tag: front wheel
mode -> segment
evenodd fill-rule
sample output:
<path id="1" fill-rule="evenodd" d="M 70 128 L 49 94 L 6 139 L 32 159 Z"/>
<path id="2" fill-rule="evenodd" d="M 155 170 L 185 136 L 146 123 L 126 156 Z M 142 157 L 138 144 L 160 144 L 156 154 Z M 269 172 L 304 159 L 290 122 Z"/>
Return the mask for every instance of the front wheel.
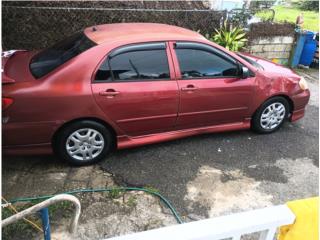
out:
<path id="1" fill-rule="evenodd" d="M 289 106 L 288 102 L 285 98 L 281 97 L 275 97 L 268 100 L 264 103 L 261 106 L 256 112 L 253 117 L 252 120 L 252 127 L 256 132 L 263 133 L 271 133 L 279 129 L 280 127 L 288 116 L 289 110 Z"/>
<path id="2" fill-rule="evenodd" d="M 55 146 L 55 152 L 64 160 L 74 165 L 79 165 L 77 166 L 92 164 L 97 162 L 105 157 L 111 149 L 112 143 L 112 136 L 110 132 L 106 127 L 99 123 L 92 121 L 85 120 L 76 122 L 66 126 L 62 131 L 58 134 L 57 139 Z"/>

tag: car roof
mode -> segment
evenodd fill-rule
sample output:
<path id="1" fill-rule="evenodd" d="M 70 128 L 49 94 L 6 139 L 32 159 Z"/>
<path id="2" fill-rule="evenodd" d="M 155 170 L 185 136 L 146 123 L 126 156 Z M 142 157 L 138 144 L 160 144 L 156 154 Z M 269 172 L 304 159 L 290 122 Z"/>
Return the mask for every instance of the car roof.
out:
<path id="1" fill-rule="evenodd" d="M 196 32 L 183 28 L 175 26 L 165 24 L 153 23 L 117 23 L 113 24 L 108 24 L 98 25 L 86 28 L 84 32 L 88 38 L 98 44 L 104 43 L 110 41 L 132 39 L 142 39 L 157 40 L 161 39 L 165 40 L 184 39 L 193 39 L 197 38 L 204 39 L 202 35 Z"/>

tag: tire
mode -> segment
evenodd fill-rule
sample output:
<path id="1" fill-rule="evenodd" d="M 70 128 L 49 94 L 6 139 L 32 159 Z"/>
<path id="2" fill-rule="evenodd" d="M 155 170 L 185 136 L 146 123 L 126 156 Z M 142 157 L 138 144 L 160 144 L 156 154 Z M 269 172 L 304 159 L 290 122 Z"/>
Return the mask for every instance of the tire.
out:
<path id="1" fill-rule="evenodd" d="M 97 122 L 89 120 L 82 120 L 66 126 L 57 134 L 56 140 L 54 143 L 54 151 L 60 158 L 73 165 L 79 166 L 88 165 L 95 163 L 101 160 L 106 157 L 111 150 L 113 145 L 113 136 L 109 129 L 108 129 L 103 125 Z"/>
<path id="2" fill-rule="evenodd" d="M 289 104 L 287 100 L 285 98 L 281 97 L 273 97 L 262 104 L 255 113 L 252 119 L 251 126 L 252 124 L 252 129 L 256 132 L 264 134 L 269 133 L 271 133 L 277 131 L 288 117 L 289 113 Z"/>

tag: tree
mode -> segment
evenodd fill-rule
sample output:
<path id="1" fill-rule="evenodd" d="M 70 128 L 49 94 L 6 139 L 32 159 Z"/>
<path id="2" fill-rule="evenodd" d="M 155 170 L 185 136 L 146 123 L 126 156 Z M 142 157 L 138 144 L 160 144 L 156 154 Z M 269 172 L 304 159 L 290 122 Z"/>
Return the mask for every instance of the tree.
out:
<path id="1" fill-rule="evenodd" d="M 319 9 L 319 1 L 315 1 L 306 0 L 302 1 L 299 5 L 299 8 L 302 10 L 308 10 L 317 11 L 318 13 Z"/>

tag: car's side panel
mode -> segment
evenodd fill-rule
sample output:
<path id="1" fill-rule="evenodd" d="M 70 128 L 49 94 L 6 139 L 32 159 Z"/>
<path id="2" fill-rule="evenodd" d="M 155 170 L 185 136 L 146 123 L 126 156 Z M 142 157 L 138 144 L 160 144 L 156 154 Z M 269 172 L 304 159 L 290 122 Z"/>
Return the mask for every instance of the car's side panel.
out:
<path id="1" fill-rule="evenodd" d="M 239 122 L 251 117 L 250 113 L 255 87 L 255 77 L 250 77 L 245 79 L 237 78 L 229 78 L 199 79 L 182 79 L 180 71 L 179 62 L 174 47 L 174 42 L 170 42 L 170 49 L 172 53 L 176 76 L 179 87 L 180 97 L 179 112 L 176 127 L 176 129 L 181 129 L 205 126 L 211 126 L 228 123 Z M 185 89 L 189 86 L 194 86 L 195 90 L 186 91 Z"/>
<path id="2" fill-rule="evenodd" d="M 197 89 L 193 91 L 181 91 L 179 114 L 177 122 L 177 128 L 186 128 L 200 126 L 206 126 L 217 125 L 226 123 L 239 122 L 251 117 L 249 110 L 252 103 L 253 87 L 254 78 L 250 78 L 232 81 L 226 78 L 219 79 L 183 80 L 178 81 L 180 89 L 186 88 L 189 85 L 195 86 Z"/>
<path id="3" fill-rule="evenodd" d="M 159 81 L 155 82 L 151 81 L 146 82 L 112 83 L 100 83 L 92 84 L 92 89 L 97 102 L 101 109 L 106 112 L 119 127 L 121 129 L 128 135 L 133 136 L 171 130 L 173 127 L 177 117 L 178 97 L 177 84 L 173 79 L 168 81 Z M 117 96 L 108 98 L 108 97 L 99 95 L 100 92 L 108 90 L 109 89 L 113 89 L 119 93 Z"/>
<path id="4" fill-rule="evenodd" d="M 100 107 L 124 132 L 126 134 L 130 136 L 135 136 L 172 130 L 176 121 L 179 101 L 177 82 L 175 80 L 175 74 L 170 52 L 167 46 L 166 51 L 168 60 L 170 75 L 170 79 L 166 80 L 139 80 L 124 82 L 113 81 L 109 82 L 92 82 L 92 91 L 97 103 Z M 114 91 L 118 94 L 114 96 L 105 96 L 102 94 L 106 91 Z"/>

